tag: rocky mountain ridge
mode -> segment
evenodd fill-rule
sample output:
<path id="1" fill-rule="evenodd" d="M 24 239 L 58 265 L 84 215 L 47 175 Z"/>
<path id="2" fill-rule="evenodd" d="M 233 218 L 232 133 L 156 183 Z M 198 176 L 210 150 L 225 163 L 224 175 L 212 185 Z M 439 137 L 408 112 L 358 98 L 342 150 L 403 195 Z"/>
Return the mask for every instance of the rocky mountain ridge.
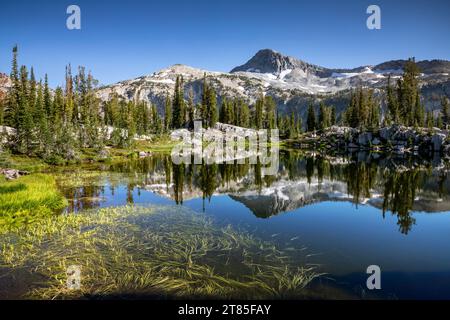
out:
<path id="1" fill-rule="evenodd" d="M 339 114 L 347 105 L 350 90 L 359 86 L 371 87 L 378 93 L 385 87 L 389 76 L 394 80 L 401 77 L 406 60 L 397 60 L 385 62 L 374 66 L 363 66 L 351 69 L 332 69 L 314 65 L 292 57 L 286 56 L 269 49 L 259 50 L 247 63 L 233 69 L 229 72 L 213 72 L 178 64 L 154 73 L 134 79 L 122 81 L 114 84 L 101 87 L 98 91 L 100 97 L 106 100 L 113 91 L 126 99 L 139 98 L 157 105 L 162 114 L 166 94 L 172 95 L 177 75 L 183 75 L 186 99 L 191 89 L 196 103 L 201 100 L 202 82 L 205 74 L 209 77 L 211 84 L 217 92 L 219 103 L 222 97 L 243 99 L 252 104 L 261 93 L 273 96 L 281 113 L 297 112 L 301 115 L 305 115 L 307 104 L 320 100 L 336 106 Z M 430 110 L 438 109 L 441 95 L 450 96 L 450 61 L 442 60 L 418 61 L 422 73 L 420 77 L 425 106 Z"/>

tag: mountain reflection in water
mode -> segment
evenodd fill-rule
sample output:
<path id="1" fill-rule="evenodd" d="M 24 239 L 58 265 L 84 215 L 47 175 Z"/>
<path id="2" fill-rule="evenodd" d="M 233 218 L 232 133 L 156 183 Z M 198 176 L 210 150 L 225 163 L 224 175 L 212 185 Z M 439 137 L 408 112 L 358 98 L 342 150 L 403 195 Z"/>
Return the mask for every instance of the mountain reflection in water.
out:
<path id="1" fill-rule="evenodd" d="M 341 157 L 331 157 L 312 153 L 308 154 L 282 150 L 280 154 L 280 167 L 276 176 L 261 176 L 261 164 L 252 165 L 246 164 L 176 165 L 172 163 L 170 156 L 159 155 L 116 164 L 103 166 L 104 174 L 97 176 L 86 184 L 73 187 L 61 187 L 67 198 L 73 199 L 68 211 L 77 211 L 83 208 L 123 204 L 114 199 L 115 188 L 126 185 L 127 191 L 126 203 L 134 203 L 133 191 L 149 191 L 180 204 L 187 200 L 198 198 L 212 202 L 215 195 L 229 195 L 230 198 L 243 204 L 257 217 L 266 218 L 316 203 L 327 201 L 344 201 L 351 202 L 357 207 L 362 204 L 379 208 L 383 217 L 389 212 L 397 217 L 399 231 L 407 235 L 416 222 L 411 213 L 418 212 L 430 213 L 450 211 L 449 184 L 447 177 L 448 168 L 443 160 L 438 158 L 430 159 L 399 157 L 383 157 L 378 154 L 357 153 Z M 112 197 L 104 197 L 107 190 Z"/>

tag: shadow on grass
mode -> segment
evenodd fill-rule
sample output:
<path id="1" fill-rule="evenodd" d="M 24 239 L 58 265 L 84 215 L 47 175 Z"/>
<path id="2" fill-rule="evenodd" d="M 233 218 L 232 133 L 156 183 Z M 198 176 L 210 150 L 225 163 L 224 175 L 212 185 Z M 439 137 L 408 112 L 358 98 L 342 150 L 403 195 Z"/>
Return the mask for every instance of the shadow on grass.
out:
<path id="1" fill-rule="evenodd" d="M 26 185 L 22 183 L 18 183 L 20 184 L 2 185 L 0 185 L 0 194 L 4 194 L 13 193 L 25 190 L 26 189 Z"/>

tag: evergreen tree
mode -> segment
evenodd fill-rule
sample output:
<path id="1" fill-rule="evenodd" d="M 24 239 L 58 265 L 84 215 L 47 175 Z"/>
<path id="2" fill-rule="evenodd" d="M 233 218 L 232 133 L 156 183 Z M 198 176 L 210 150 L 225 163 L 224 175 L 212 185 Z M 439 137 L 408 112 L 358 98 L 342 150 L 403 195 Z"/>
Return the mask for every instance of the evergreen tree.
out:
<path id="1" fill-rule="evenodd" d="M 203 84 L 202 90 L 201 105 L 200 111 L 203 124 L 203 128 L 208 126 L 209 116 L 209 89 L 207 81 L 206 73 L 204 73 Z"/>
<path id="2" fill-rule="evenodd" d="M 18 53 L 18 49 L 16 45 L 13 49 L 12 69 L 10 75 L 10 79 L 12 83 L 9 93 L 7 101 L 7 106 L 5 109 L 5 124 L 12 127 L 17 128 L 20 120 L 19 117 L 19 96 L 21 91 L 19 79 L 18 60 L 17 62 Z"/>
<path id="3" fill-rule="evenodd" d="M 255 105 L 255 128 L 258 129 L 262 129 L 263 127 L 263 109 L 264 101 L 264 97 L 261 93 L 259 100 L 258 98 Z"/>
<path id="4" fill-rule="evenodd" d="M 276 114 L 275 116 L 276 109 L 276 105 L 272 97 L 270 96 L 266 96 L 264 100 L 265 114 L 265 118 L 266 128 L 270 130 L 276 128 Z"/>
<path id="5" fill-rule="evenodd" d="M 35 108 L 34 113 L 34 120 L 38 128 L 37 133 L 38 149 L 37 151 L 39 155 L 45 154 L 46 146 L 50 139 L 48 127 L 47 123 L 47 119 L 44 107 L 43 88 L 42 82 L 39 82 L 37 88 L 37 95 Z"/>
<path id="6" fill-rule="evenodd" d="M 240 109 L 239 126 L 245 127 L 246 128 L 250 128 L 250 111 L 248 106 L 246 103 L 242 103 Z"/>
<path id="7" fill-rule="evenodd" d="M 218 120 L 217 105 L 216 95 L 215 91 L 212 87 L 208 87 L 208 108 L 207 106 L 208 113 L 208 127 L 213 128 Z"/>
<path id="8" fill-rule="evenodd" d="M 390 119 L 395 123 L 399 123 L 399 118 L 398 103 L 395 97 L 393 89 L 391 85 L 391 78 L 389 75 L 388 79 L 388 83 L 386 88 L 387 102 L 387 109 Z"/>
<path id="9" fill-rule="evenodd" d="M 289 123 L 289 137 L 290 139 L 295 138 L 298 136 L 298 131 L 297 123 L 294 112 L 291 112 L 291 115 Z"/>
<path id="10" fill-rule="evenodd" d="M 221 106 L 219 114 L 219 122 L 223 123 L 227 123 L 228 120 L 227 115 L 227 110 L 228 106 L 226 97 L 225 96 L 222 100 Z"/>
<path id="11" fill-rule="evenodd" d="M 431 129 L 434 127 L 434 117 L 432 112 L 430 110 L 428 113 L 427 111 L 427 116 L 426 120 L 427 126 L 430 130 Z"/>
<path id="12" fill-rule="evenodd" d="M 414 121 L 413 125 L 421 127 L 423 127 L 425 122 L 425 108 L 420 99 L 419 91 L 417 89 L 416 94 L 415 102 L 416 104 L 414 110 Z"/>
<path id="13" fill-rule="evenodd" d="M 172 122 L 172 112 L 171 101 L 169 96 L 166 97 L 165 106 L 164 127 L 164 131 L 167 132 L 169 132 L 171 128 Z"/>
<path id="14" fill-rule="evenodd" d="M 183 79 L 181 76 L 177 76 L 175 87 L 173 100 L 172 115 L 172 127 L 176 129 L 176 128 L 180 128 L 184 127 L 185 123 L 185 113 L 183 83 Z"/>
<path id="15" fill-rule="evenodd" d="M 18 99 L 18 104 L 19 108 L 17 111 L 17 143 L 15 146 L 17 151 L 21 153 L 32 154 L 33 132 L 33 120 L 31 110 L 29 103 L 29 85 L 27 68 L 23 65 L 20 69 L 20 87 Z"/>
<path id="16" fill-rule="evenodd" d="M 158 135 L 162 133 L 162 122 L 157 110 L 157 107 L 154 105 L 151 106 L 152 112 L 152 117 L 151 115 L 152 121 L 153 133 L 157 134 Z"/>
<path id="17" fill-rule="evenodd" d="M 316 128 L 316 118 L 314 108 L 312 104 L 310 104 L 308 108 L 307 119 L 307 131 L 309 131 L 310 132 L 315 130 Z"/>
<path id="18" fill-rule="evenodd" d="M 321 102 L 320 105 L 319 109 L 319 113 L 317 127 L 319 130 L 323 130 L 329 127 L 330 125 L 330 117 L 328 108 L 327 108 L 323 102 Z"/>
<path id="19" fill-rule="evenodd" d="M 450 124 L 449 121 L 449 105 L 448 100 L 446 97 L 442 97 L 441 102 L 441 111 L 443 126 L 445 127 Z"/>
<path id="20" fill-rule="evenodd" d="M 127 105 L 127 117 L 126 126 L 127 134 L 127 138 L 125 142 L 125 146 L 130 147 L 133 145 L 134 138 L 136 134 L 136 125 L 134 117 L 133 117 L 135 105 L 131 100 Z"/>
<path id="21" fill-rule="evenodd" d="M 331 108 L 330 123 L 331 126 L 336 125 L 337 121 L 336 116 L 336 109 L 334 106 Z"/>
<path id="22" fill-rule="evenodd" d="M 189 92 L 189 96 L 187 108 L 187 120 L 188 126 L 190 129 L 194 129 L 195 113 L 194 94 L 192 88 L 191 88 Z"/>

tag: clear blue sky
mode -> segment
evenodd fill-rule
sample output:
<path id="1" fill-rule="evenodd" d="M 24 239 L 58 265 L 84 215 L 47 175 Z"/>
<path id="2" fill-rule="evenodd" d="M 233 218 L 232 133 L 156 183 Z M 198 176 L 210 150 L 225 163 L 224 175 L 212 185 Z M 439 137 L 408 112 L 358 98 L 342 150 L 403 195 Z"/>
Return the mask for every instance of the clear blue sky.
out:
<path id="1" fill-rule="evenodd" d="M 106 84 L 147 74 L 177 63 L 185 64 L 210 70 L 227 71 L 247 61 L 258 49 L 269 48 L 325 67 L 353 67 L 413 56 L 417 59 L 450 59 L 450 0 L 409 1 L 347 0 L 340 1 L 248 0 L 229 0 L 139 1 L 135 0 L 117 1 L 80 0 L 38 1 L 9 0 L 0 2 L 0 71 L 10 73 L 11 49 L 15 43 L 19 45 L 21 65 L 34 66 L 38 78 L 48 72 L 51 85 L 61 84 L 64 76 L 64 66 L 70 62 L 72 66 L 85 65 L 102 84 Z M 366 7 L 371 4 L 379 4 L 382 14 L 382 29 L 373 31 L 366 28 Z M 81 7 L 82 29 L 69 31 L 66 27 L 66 7 L 72 3 Z"/>

